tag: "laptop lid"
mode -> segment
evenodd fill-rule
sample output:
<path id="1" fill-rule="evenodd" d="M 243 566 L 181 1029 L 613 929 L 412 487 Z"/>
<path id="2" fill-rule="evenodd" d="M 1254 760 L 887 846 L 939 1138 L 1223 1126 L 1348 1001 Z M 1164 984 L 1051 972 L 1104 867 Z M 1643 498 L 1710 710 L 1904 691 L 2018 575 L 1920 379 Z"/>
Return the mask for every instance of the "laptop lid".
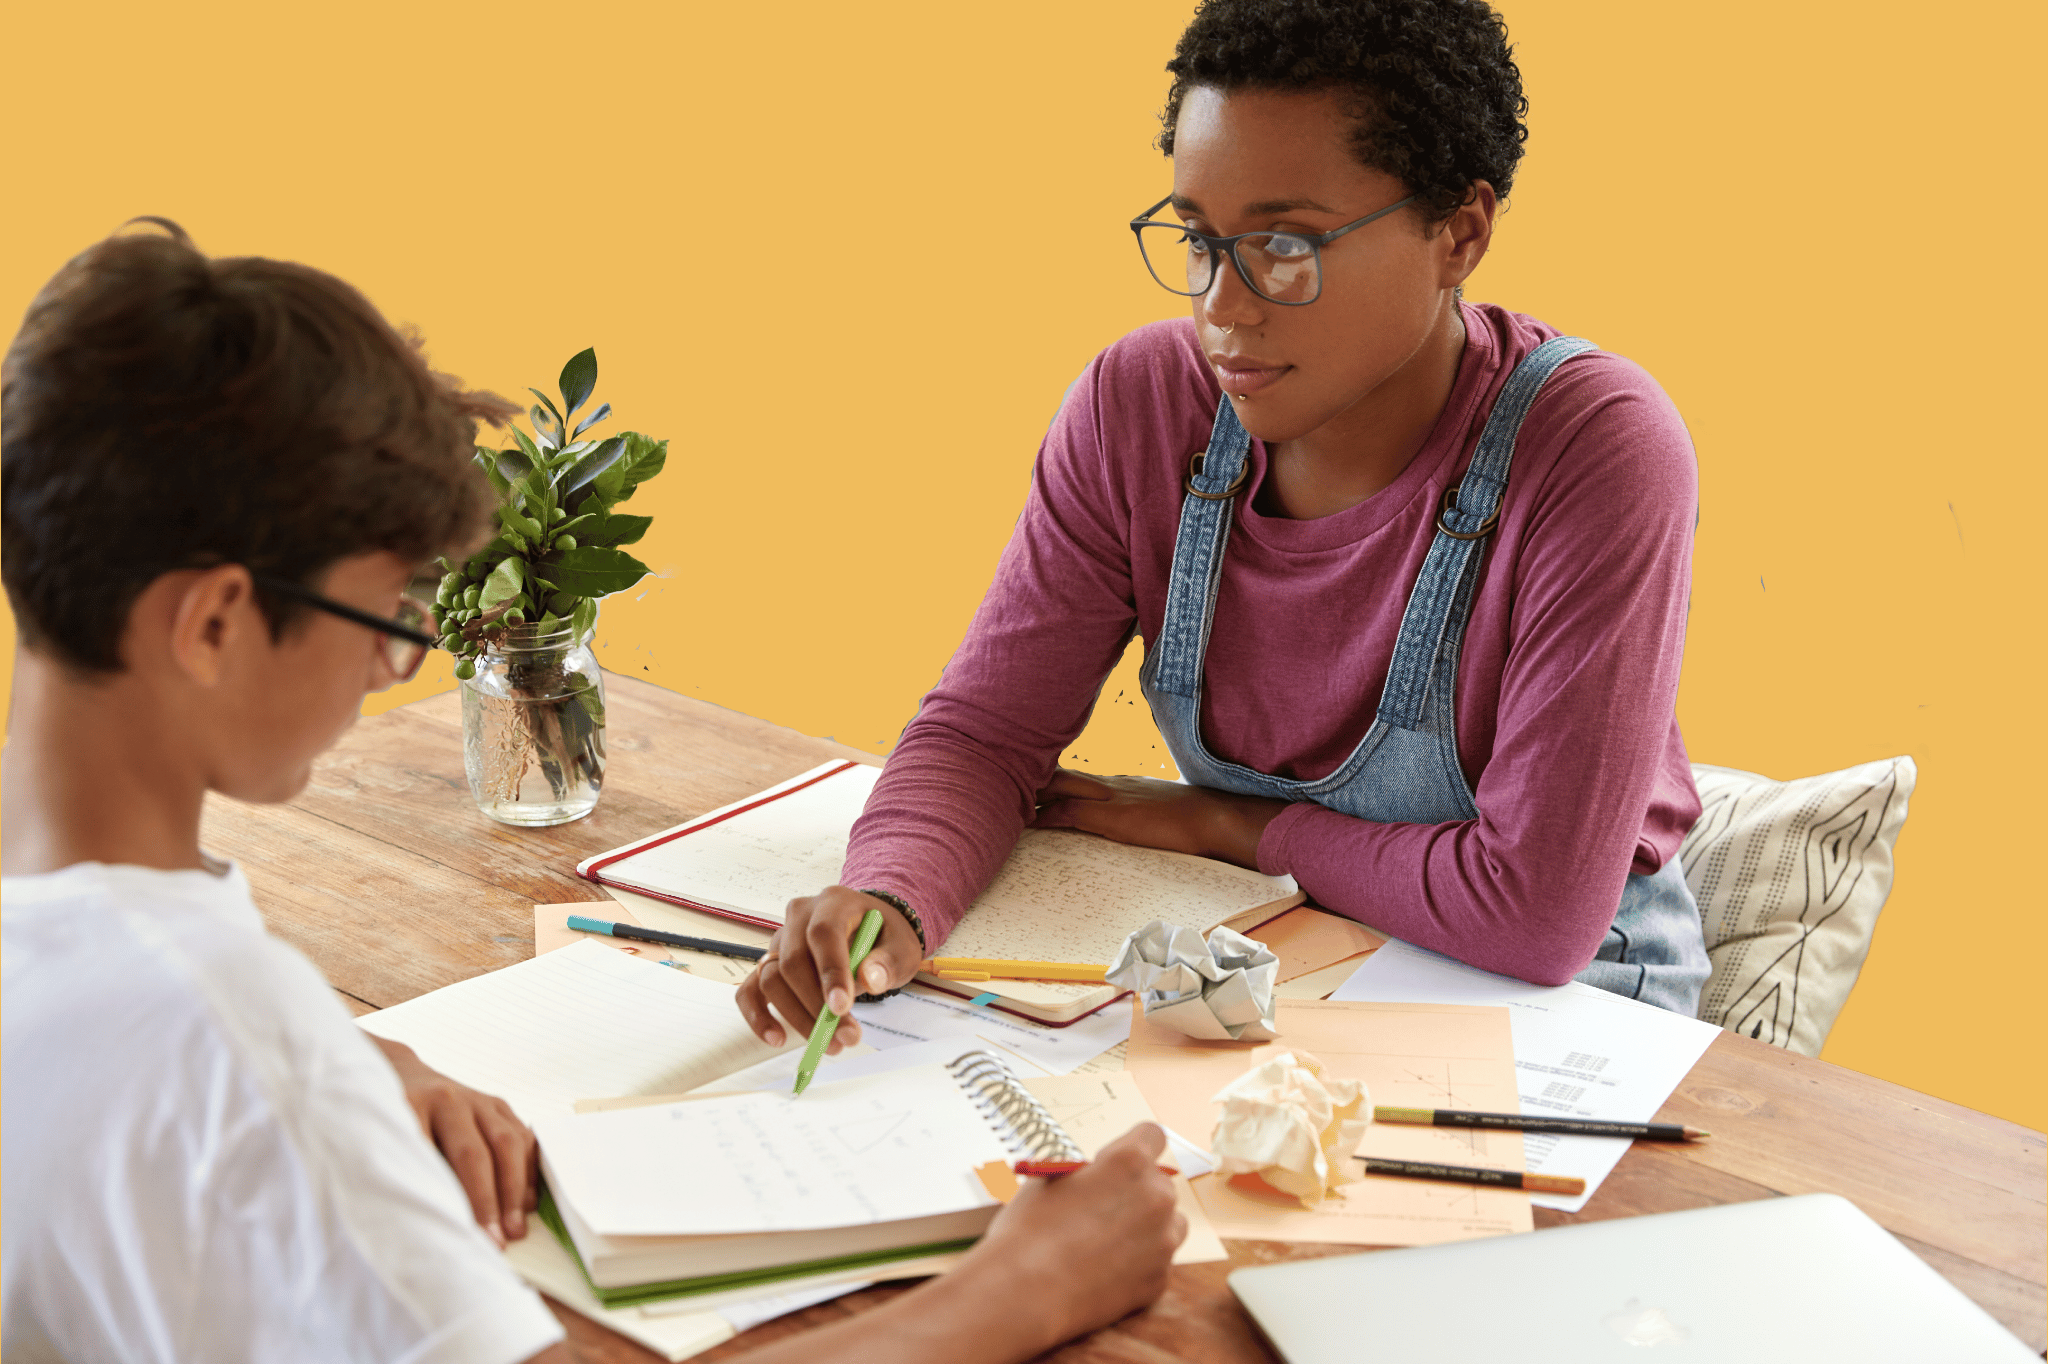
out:
<path id="1" fill-rule="evenodd" d="M 1352 1364 L 1361 1359 L 1593 1364 L 1603 1360 L 1811 1364 L 1824 1360 L 2039 1364 L 2037 1355 L 1844 1197 L 1816 1194 L 1560 1227 L 1529 1234 L 1237 1269 L 1229 1285 L 1287 1364 Z"/>

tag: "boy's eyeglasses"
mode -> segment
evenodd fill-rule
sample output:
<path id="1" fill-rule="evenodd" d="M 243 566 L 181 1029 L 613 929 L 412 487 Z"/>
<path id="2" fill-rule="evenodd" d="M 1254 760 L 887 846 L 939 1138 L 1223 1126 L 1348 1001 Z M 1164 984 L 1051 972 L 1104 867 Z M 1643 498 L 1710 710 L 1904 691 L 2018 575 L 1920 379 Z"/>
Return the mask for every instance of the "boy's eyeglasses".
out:
<path id="1" fill-rule="evenodd" d="M 408 681 L 416 674 L 425 657 L 438 641 L 432 633 L 433 619 L 431 608 L 409 596 L 401 597 L 397 618 L 387 619 L 327 598 L 297 583 L 254 572 L 251 579 L 261 588 L 294 599 L 380 633 L 383 657 L 397 682 Z"/>
<path id="2" fill-rule="evenodd" d="M 1130 222 L 1149 272 L 1162 287 L 1182 296 L 1203 297 L 1214 282 L 1219 257 L 1227 255 L 1248 287 L 1265 300 L 1286 306 L 1304 306 L 1319 297 L 1321 287 L 1320 248 L 1413 202 L 1412 195 L 1371 214 L 1323 234 L 1312 236 L 1287 232 L 1256 232 L 1216 238 L 1177 222 L 1156 220 L 1151 216 L 1172 201 L 1171 194 Z M 1183 279 L 1188 287 L 1182 288 L 1174 281 Z"/>

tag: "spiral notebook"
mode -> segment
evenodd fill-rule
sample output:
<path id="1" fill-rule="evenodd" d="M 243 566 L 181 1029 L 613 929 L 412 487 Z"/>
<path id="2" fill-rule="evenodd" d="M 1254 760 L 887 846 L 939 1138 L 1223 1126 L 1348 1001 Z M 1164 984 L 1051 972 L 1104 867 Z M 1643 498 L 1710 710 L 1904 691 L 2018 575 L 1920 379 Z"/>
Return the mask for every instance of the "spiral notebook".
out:
<path id="1" fill-rule="evenodd" d="M 1081 1148 L 999 1058 L 971 1050 L 947 1064 L 920 1066 L 811 1087 L 801 1098 L 775 1093 L 728 1094 L 544 1120 L 536 1125 L 547 1192 L 541 1215 L 578 1260 L 599 1300 L 610 1307 L 917 1258 L 964 1247 L 980 1236 L 1000 1207 L 974 1173 L 988 1161 L 1083 1158 Z"/>

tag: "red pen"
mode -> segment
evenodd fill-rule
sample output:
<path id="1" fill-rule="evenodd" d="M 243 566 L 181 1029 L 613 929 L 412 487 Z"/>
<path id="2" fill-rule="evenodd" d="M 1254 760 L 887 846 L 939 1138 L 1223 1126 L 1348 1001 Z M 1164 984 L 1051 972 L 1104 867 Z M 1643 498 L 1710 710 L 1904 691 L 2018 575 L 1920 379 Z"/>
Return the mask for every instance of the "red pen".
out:
<path id="1" fill-rule="evenodd" d="M 1023 1160 L 1015 1163 L 1012 1168 L 1015 1174 L 1022 1177 L 1056 1178 L 1074 1173 L 1086 1167 L 1087 1161 L 1063 1161 Z M 1162 1164 L 1157 1167 L 1161 1172 L 1170 1176 L 1179 1176 L 1180 1170 Z"/>

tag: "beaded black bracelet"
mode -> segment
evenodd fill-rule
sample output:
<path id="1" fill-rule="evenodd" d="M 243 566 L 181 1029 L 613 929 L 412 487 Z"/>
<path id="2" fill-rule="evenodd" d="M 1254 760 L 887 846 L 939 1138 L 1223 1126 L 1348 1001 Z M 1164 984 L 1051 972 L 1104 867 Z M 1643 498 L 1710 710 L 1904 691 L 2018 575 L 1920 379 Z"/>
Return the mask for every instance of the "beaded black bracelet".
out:
<path id="1" fill-rule="evenodd" d="M 898 910 L 910 925 L 919 942 L 921 960 L 928 947 L 925 929 L 918 915 L 902 897 L 883 890 L 864 888 L 859 892 L 881 900 Z M 857 996 L 859 1002 L 872 1003 L 891 997 L 900 992 L 901 987 L 895 987 L 881 994 L 863 993 Z"/>

